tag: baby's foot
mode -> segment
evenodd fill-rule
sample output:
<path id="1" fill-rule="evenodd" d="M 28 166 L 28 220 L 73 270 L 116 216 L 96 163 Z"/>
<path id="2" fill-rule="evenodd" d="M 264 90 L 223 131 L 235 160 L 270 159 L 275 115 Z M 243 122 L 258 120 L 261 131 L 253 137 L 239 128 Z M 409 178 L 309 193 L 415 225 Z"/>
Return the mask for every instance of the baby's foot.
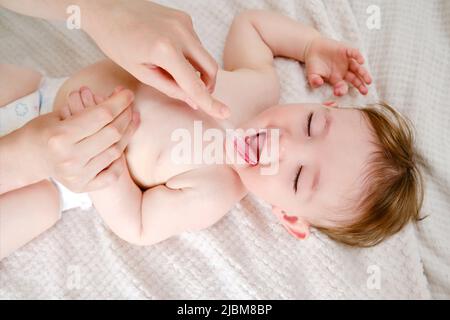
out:
<path id="1" fill-rule="evenodd" d="M 81 112 L 86 108 L 92 107 L 97 105 L 103 102 L 106 98 L 102 96 L 94 94 L 89 87 L 84 86 L 77 90 L 73 91 L 68 95 L 67 102 L 68 104 L 61 109 L 60 114 L 63 120 L 68 118 Z M 121 86 L 117 86 L 114 90 L 109 97 L 125 89 Z"/>

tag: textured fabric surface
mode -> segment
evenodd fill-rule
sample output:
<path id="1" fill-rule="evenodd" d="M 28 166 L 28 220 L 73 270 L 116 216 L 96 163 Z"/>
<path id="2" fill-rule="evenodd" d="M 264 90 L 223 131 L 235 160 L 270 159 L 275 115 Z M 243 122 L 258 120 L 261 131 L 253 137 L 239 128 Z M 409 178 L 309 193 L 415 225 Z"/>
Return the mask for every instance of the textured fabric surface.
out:
<path id="1" fill-rule="evenodd" d="M 311 1 L 279 0 L 187 1 L 177 0 L 161 2 L 184 10 L 192 15 L 196 29 L 206 48 L 220 61 L 227 31 L 234 16 L 245 8 L 273 9 L 312 25 L 327 35 L 350 42 L 364 51 L 375 80 L 366 98 L 353 94 L 340 100 L 341 103 L 365 104 L 381 99 L 386 100 L 409 117 L 416 126 L 418 146 L 432 166 L 433 172 L 426 176 L 427 184 L 424 212 L 430 216 L 416 227 L 411 226 L 376 247 L 368 249 L 354 249 L 336 243 L 316 232 L 306 241 L 297 241 L 290 237 L 275 220 L 267 207 L 252 196 L 247 197 L 216 225 L 205 231 L 183 235 L 151 247 L 136 247 L 121 241 L 105 227 L 95 210 L 88 211 L 74 210 L 67 212 L 56 226 L 7 258 L 0 262 L 0 299 L 23 298 L 104 298 L 108 299 L 123 298 L 149 299 L 166 298 L 254 298 L 260 299 L 327 298 L 450 298 L 450 168 L 450 90 L 450 3 L 445 1 Z M 65 76 L 103 56 L 82 32 L 65 29 L 63 25 L 22 17 L 0 9 L 0 61 L 35 67 L 51 76 Z M 276 62 L 282 84 L 282 102 L 325 101 L 333 95 L 329 87 L 311 92 L 306 83 L 303 69 L 298 63 L 281 59 Z M 366 25 L 368 5 L 377 4 L 381 11 L 381 29 L 369 30 Z M 371 285 L 374 276 L 380 276 L 379 288 Z"/>

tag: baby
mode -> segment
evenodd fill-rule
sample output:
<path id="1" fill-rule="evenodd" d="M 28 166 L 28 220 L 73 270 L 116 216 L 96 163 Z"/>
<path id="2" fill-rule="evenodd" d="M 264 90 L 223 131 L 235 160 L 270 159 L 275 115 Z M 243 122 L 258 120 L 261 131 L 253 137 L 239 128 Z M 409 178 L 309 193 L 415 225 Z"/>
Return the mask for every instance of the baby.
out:
<path id="1" fill-rule="evenodd" d="M 183 232 L 207 228 L 219 220 L 250 191 L 271 205 L 274 213 L 291 234 L 300 239 L 306 239 L 312 226 L 338 241 L 353 246 L 372 246 L 398 231 L 410 221 L 418 220 L 422 198 L 421 177 L 417 167 L 412 134 L 409 124 L 388 105 L 340 108 L 334 103 L 277 105 L 280 93 L 279 83 L 273 60 L 276 55 L 304 62 L 309 82 L 314 87 L 322 85 L 325 80 L 333 85 L 335 95 L 346 94 L 348 82 L 365 95 L 372 78 L 362 65 L 365 61 L 359 51 L 339 42 L 323 37 L 314 29 L 275 13 L 264 11 L 246 11 L 235 18 L 226 41 L 224 53 L 224 70 L 219 70 L 213 96 L 230 107 L 232 115 L 226 120 L 217 120 L 188 107 L 184 102 L 172 99 L 141 83 L 111 61 L 104 61 L 87 67 L 67 80 L 59 89 L 54 100 L 53 111 L 59 112 L 62 118 L 70 117 L 78 111 L 95 105 L 113 90 L 130 90 L 135 94 L 134 109 L 140 114 L 140 124 L 122 157 L 120 152 L 110 156 L 120 159 L 113 164 L 125 167 L 124 173 L 106 188 L 89 193 L 90 199 L 106 223 L 119 237 L 134 244 L 151 245 Z M 230 138 L 219 148 L 231 161 L 216 162 L 194 161 L 174 161 L 180 144 L 180 128 L 191 137 L 196 136 L 199 122 L 203 131 L 214 130 Z M 195 141 L 189 141 L 189 151 L 187 159 L 195 159 Z M 230 128 L 240 129 L 245 134 L 227 134 Z M 118 123 L 116 130 L 127 130 Z M 263 169 L 276 168 L 268 174 Z"/>

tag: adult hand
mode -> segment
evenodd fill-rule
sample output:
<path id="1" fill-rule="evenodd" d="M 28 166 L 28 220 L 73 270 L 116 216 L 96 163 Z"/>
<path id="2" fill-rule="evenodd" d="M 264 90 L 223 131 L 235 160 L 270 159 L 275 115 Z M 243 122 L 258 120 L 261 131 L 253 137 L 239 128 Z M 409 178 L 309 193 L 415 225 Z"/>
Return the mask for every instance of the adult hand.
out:
<path id="1" fill-rule="evenodd" d="M 225 118 L 229 116 L 230 111 L 224 104 L 214 99 L 211 95 L 214 89 L 218 67 L 215 61 L 202 45 L 194 30 L 191 18 L 186 13 L 159 5 L 149 1 L 135 0 L 120 0 L 113 2 L 101 1 L 90 1 L 85 10 L 82 9 L 82 28 L 88 33 L 107 56 L 142 82 L 153 87 L 174 98 L 184 101 L 194 109 L 200 108 L 212 116 L 220 118 Z"/>
<path id="2" fill-rule="evenodd" d="M 133 100 L 133 93 L 128 90 L 122 90 L 103 102 L 79 113 L 72 110 L 71 114 L 66 114 L 66 119 L 60 114 L 55 112 L 41 116 L 27 123 L 23 128 L 24 138 L 20 140 L 25 144 L 23 155 L 25 164 L 40 172 L 43 178 L 53 177 L 74 192 L 87 192 L 103 188 L 115 180 L 120 176 L 122 168 L 119 160 L 132 135 L 135 131 L 139 123 L 139 116 L 129 107 Z M 71 94 L 68 99 L 77 99 L 76 95 Z"/>

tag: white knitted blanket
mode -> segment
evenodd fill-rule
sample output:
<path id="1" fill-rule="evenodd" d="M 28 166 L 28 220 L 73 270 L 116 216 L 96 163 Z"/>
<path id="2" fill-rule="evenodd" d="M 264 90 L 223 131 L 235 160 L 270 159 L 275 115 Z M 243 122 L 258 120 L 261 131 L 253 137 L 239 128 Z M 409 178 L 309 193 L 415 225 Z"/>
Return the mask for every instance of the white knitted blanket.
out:
<path id="1" fill-rule="evenodd" d="M 353 95 L 344 99 L 357 105 L 384 99 L 411 118 L 416 126 L 418 145 L 433 167 L 433 175 L 426 175 L 427 191 L 424 212 L 430 216 L 416 227 L 410 226 L 379 246 L 368 249 L 352 249 L 336 243 L 316 232 L 307 241 L 296 241 L 288 235 L 272 216 L 267 207 L 251 196 L 246 197 L 223 219 L 210 229 L 192 234 L 186 234 L 151 247 L 135 247 L 120 240 L 104 225 L 94 209 L 87 211 L 75 210 L 64 213 L 62 220 L 52 229 L 0 262 L 0 299 L 24 298 L 107 299 L 126 298 L 149 299 L 168 298 L 206 299 L 225 298 L 274 299 L 349 298 L 450 298 L 450 63 L 450 4 L 445 1 L 386 1 L 254 0 L 190 1 L 176 0 L 162 2 L 186 11 L 192 15 L 196 29 L 206 48 L 220 61 L 227 31 L 234 16 L 244 8 L 262 8 L 275 10 L 315 26 L 323 33 L 352 43 L 365 53 L 375 81 L 367 98 Z M 31 66 L 53 76 L 65 76 L 103 56 L 82 32 L 65 29 L 64 24 L 54 24 L 20 16 L 0 9 L 0 61 Z M 311 93 L 306 83 L 302 67 L 293 61 L 279 60 L 277 65 L 282 83 L 282 102 L 323 101 L 332 97 L 329 87 Z M 380 8 L 380 29 L 368 29 L 366 22 L 370 15 L 366 11 L 371 4 Z"/>

